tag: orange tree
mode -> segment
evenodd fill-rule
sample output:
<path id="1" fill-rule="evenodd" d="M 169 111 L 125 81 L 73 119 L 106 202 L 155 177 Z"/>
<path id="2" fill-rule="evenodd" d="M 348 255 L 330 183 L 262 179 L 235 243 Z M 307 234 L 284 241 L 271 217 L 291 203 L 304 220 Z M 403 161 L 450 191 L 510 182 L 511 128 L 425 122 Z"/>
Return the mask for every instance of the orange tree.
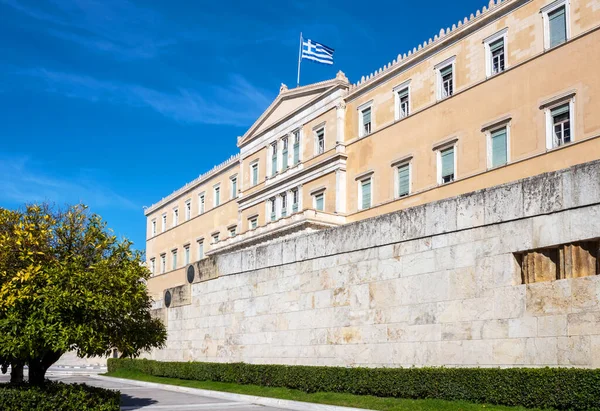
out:
<path id="1" fill-rule="evenodd" d="M 143 263 L 142 253 L 133 249 L 130 241 L 117 239 L 98 215 L 91 214 L 84 205 L 74 205 L 63 210 L 44 204 L 27 206 L 21 210 L 0 209 L 0 364 L 5 371 L 7 364 L 13 365 L 11 379 L 20 380 L 24 363 L 29 369 L 29 382 L 42 385 L 47 369 L 66 352 L 74 349 L 80 357 L 107 356 L 115 348 L 125 357 L 135 357 L 149 349 L 163 346 L 167 336 L 164 325 L 150 314 L 151 300 L 147 293 L 146 282 L 150 273 Z"/>

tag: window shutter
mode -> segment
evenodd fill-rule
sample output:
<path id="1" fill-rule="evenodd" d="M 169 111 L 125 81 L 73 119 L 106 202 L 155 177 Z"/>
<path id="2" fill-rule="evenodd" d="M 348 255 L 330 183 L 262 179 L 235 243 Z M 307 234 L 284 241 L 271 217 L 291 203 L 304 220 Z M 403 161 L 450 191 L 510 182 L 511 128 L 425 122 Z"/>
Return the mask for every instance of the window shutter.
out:
<path id="1" fill-rule="evenodd" d="M 443 77 L 451 73 L 452 73 L 452 65 L 448 65 L 440 70 L 440 73 L 442 77 Z"/>
<path id="2" fill-rule="evenodd" d="M 324 202 L 323 201 L 324 199 L 322 194 L 321 194 L 316 197 L 316 209 L 320 211 L 322 211 L 324 206 Z"/>
<path id="3" fill-rule="evenodd" d="M 492 167 L 503 165 L 507 163 L 507 143 L 506 139 L 507 135 L 506 128 L 502 128 L 491 133 L 492 157 Z"/>
<path id="4" fill-rule="evenodd" d="M 489 47 L 490 47 L 490 51 L 493 53 L 498 50 L 503 49 L 504 45 L 504 39 L 502 38 L 491 43 Z"/>
<path id="5" fill-rule="evenodd" d="M 404 89 L 398 92 L 398 97 L 401 99 L 407 96 L 408 96 L 408 88 L 404 88 Z"/>
<path id="6" fill-rule="evenodd" d="M 442 177 L 448 176 L 454 174 L 454 147 L 446 150 L 441 153 L 442 175 Z"/>
<path id="7" fill-rule="evenodd" d="M 277 172 L 277 157 L 275 153 L 272 157 L 272 175 L 275 175 Z"/>
<path id="8" fill-rule="evenodd" d="M 398 196 L 404 196 L 409 194 L 410 181 L 409 170 L 409 165 L 408 164 L 398 167 Z"/>
<path id="9" fill-rule="evenodd" d="M 559 115 L 564 114 L 569 112 L 569 104 L 566 104 L 555 108 L 551 110 L 551 116 L 554 117 Z"/>
<path id="10" fill-rule="evenodd" d="M 558 9 L 548 13 L 549 24 L 550 40 L 550 47 L 553 47 L 562 43 L 566 41 L 566 24 L 565 7 L 563 6 Z"/>
<path id="11" fill-rule="evenodd" d="M 361 185 L 362 187 L 362 209 L 370 208 L 371 206 L 371 180 L 369 179 L 370 180 L 363 181 Z"/>
<path id="12" fill-rule="evenodd" d="M 293 158 L 294 164 L 297 164 L 299 161 L 299 143 L 294 143 L 293 148 Z"/>
<path id="13" fill-rule="evenodd" d="M 367 124 L 371 122 L 371 108 L 366 108 L 368 109 L 363 110 L 362 115 L 363 113 L 363 125 Z"/>
<path id="14" fill-rule="evenodd" d="M 252 173 L 253 183 L 256 184 L 258 183 L 258 167 L 256 166 L 255 165 L 252 169 Z"/>

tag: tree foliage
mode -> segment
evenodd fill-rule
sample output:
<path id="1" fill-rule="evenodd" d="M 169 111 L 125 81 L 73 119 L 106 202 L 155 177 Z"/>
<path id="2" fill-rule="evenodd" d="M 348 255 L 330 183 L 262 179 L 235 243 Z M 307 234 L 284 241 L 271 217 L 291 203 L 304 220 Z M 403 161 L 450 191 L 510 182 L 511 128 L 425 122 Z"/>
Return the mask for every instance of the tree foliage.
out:
<path id="1" fill-rule="evenodd" d="M 108 356 L 115 347 L 124 356 L 135 357 L 152 347 L 161 347 L 166 339 L 166 331 L 162 323 L 150 315 L 151 302 L 145 284 L 151 272 L 144 266 L 141 252 L 132 249 L 130 241 L 117 239 L 98 215 L 92 214 L 81 204 L 63 210 L 43 204 L 26 206 L 23 210 L 0 209 L 0 364 L 28 363 L 31 382 L 43 382 L 45 371 L 66 351 L 75 350 L 80 357 Z"/>

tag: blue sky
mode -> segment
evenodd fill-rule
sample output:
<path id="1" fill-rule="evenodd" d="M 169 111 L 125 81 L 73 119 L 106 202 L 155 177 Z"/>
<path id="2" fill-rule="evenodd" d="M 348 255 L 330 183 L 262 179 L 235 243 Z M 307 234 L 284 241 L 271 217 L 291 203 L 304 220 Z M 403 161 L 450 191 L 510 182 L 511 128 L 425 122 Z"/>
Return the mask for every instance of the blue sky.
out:
<path id="1" fill-rule="evenodd" d="M 27 202 L 50 201 L 59 204 L 82 202 L 104 217 L 116 234 L 132 239 L 137 248 L 144 249 L 145 223 L 142 206 L 150 205 L 236 152 L 236 141 L 271 102 L 282 82 L 293 88 L 296 79 L 299 33 L 336 49 L 334 66 L 303 62 L 301 84 L 333 78 L 338 70 L 343 70 L 352 82 L 375 70 L 447 27 L 487 4 L 483 1 L 465 0 L 458 2 L 435 0 L 424 2 L 397 1 L 370 3 L 359 1 L 239 1 L 17 0 L 0 0 L 0 207 L 14 208 Z"/>

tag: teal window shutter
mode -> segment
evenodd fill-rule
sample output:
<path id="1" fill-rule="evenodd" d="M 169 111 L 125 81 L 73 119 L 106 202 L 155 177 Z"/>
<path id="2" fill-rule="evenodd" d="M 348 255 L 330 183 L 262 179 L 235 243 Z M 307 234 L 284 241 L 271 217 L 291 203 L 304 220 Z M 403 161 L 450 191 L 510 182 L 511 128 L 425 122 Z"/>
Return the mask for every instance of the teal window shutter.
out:
<path id="1" fill-rule="evenodd" d="M 366 180 L 361 183 L 362 193 L 362 209 L 366 209 L 371 207 L 371 180 L 369 179 L 370 180 Z"/>
<path id="2" fill-rule="evenodd" d="M 253 166 L 252 170 L 252 174 L 253 184 L 258 184 L 258 166 Z"/>
<path id="3" fill-rule="evenodd" d="M 440 72 L 441 76 L 443 77 L 447 75 L 452 73 L 452 66 L 451 64 L 441 69 Z"/>
<path id="4" fill-rule="evenodd" d="M 282 162 L 282 168 L 285 170 L 288 166 L 288 150 L 286 149 L 282 151 L 282 157 L 283 155 Z"/>
<path id="5" fill-rule="evenodd" d="M 398 96 L 400 99 L 405 97 L 408 96 L 408 88 L 406 88 L 402 89 L 402 90 L 398 92 Z"/>
<path id="6" fill-rule="evenodd" d="M 320 194 L 315 197 L 316 207 L 316 209 L 319 211 L 323 211 L 324 205 L 324 199 L 323 194 Z"/>
<path id="7" fill-rule="evenodd" d="M 299 162 L 299 143 L 294 143 L 293 148 L 293 158 L 294 164 L 300 163 Z"/>
<path id="8" fill-rule="evenodd" d="M 398 196 L 400 197 L 408 195 L 410 190 L 410 185 L 409 164 L 406 164 L 398 167 Z"/>
<path id="9" fill-rule="evenodd" d="M 272 157 L 272 175 L 275 175 L 277 172 L 277 156 L 275 153 Z"/>
<path id="10" fill-rule="evenodd" d="M 553 47 L 562 43 L 566 41 L 566 20 L 565 5 L 559 8 L 549 13 L 548 12 L 549 25 L 550 43 L 550 47 Z"/>
<path id="11" fill-rule="evenodd" d="M 453 147 L 441 152 L 442 177 L 446 177 L 454 174 L 454 147 Z"/>
<path id="12" fill-rule="evenodd" d="M 492 167 L 496 167 L 507 163 L 507 128 L 501 128 L 503 129 L 496 130 L 491 133 L 492 157 Z"/>
<path id="13" fill-rule="evenodd" d="M 363 110 L 362 115 L 363 113 L 363 124 L 367 124 L 371 122 L 371 108 L 366 108 L 368 109 Z"/>
<path id="14" fill-rule="evenodd" d="M 494 52 L 504 48 L 504 39 L 502 38 L 500 39 L 495 41 L 491 43 L 489 47 L 491 52 L 494 53 Z"/>
<path id="15" fill-rule="evenodd" d="M 569 104 L 566 104 L 555 108 L 551 110 L 551 116 L 554 117 L 558 116 L 559 115 L 564 114 L 569 112 Z"/>

